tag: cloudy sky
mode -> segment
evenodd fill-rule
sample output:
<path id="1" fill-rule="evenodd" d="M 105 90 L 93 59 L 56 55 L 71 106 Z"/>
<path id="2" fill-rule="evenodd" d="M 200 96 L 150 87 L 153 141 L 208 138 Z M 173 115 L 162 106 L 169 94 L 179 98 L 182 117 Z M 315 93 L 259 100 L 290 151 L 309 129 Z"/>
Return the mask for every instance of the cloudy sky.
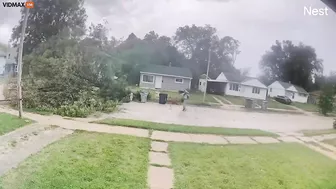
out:
<path id="1" fill-rule="evenodd" d="M 176 30 L 177 27 L 191 24 L 202 25 L 209 24 L 217 28 L 220 38 L 228 35 L 238 39 L 241 43 L 241 53 L 237 58 L 236 67 L 241 68 L 251 68 L 251 75 L 255 76 L 260 73 L 258 65 L 261 57 L 270 47 L 277 40 L 292 40 L 296 42 L 302 42 L 315 48 L 319 58 L 324 60 L 325 75 L 332 70 L 336 70 L 336 41 L 335 37 L 336 31 L 336 14 L 330 10 L 327 11 L 328 15 L 320 16 L 312 16 L 304 15 L 304 7 L 321 8 L 327 7 L 319 0 L 86 0 L 85 6 L 88 16 L 88 23 L 97 23 L 105 19 L 109 22 L 109 27 L 112 35 L 119 38 L 126 37 L 132 32 L 139 37 L 143 37 L 146 32 L 153 30 L 161 35 L 172 36 Z M 11 9 L 5 8 L 1 5 L 0 10 L 0 42 L 7 43 L 10 37 L 12 27 L 17 24 L 20 14 L 18 9 L 12 8 Z M 8 0 L 0 0 L 2 2 Z"/>

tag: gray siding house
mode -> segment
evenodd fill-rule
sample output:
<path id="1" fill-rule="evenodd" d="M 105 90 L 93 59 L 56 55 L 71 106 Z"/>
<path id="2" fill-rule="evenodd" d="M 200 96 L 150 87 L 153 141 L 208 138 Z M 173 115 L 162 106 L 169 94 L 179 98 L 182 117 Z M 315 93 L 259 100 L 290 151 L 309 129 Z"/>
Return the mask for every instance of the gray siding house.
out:
<path id="1" fill-rule="evenodd" d="M 192 74 L 190 70 L 186 68 L 166 66 L 156 65 L 151 65 L 141 69 L 140 74 L 140 79 L 139 86 L 142 88 L 157 89 L 171 91 L 177 91 L 181 90 L 190 89 L 191 85 Z"/>

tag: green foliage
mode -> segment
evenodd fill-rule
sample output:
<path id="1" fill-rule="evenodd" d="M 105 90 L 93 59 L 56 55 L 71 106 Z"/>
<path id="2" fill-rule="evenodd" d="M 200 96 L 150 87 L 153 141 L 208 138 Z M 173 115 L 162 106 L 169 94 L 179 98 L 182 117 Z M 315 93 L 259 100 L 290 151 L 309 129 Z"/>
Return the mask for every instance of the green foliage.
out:
<path id="1" fill-rule="evenodd" d="M 322 60 L 317 58 L 317 55 L 314 48 L 310 46 L 305 45 L 301 43 L 298 45 L 293 44 L 292 41 L 286 41 L 281 42 L 276 40 L 276 44 L 272 46 L 270 51 L 269 51 L 264 54 L 260 63 L 260 67 L 263 72 L 263 76 L 260 77 L 265 84 L 269 84 L 277 80 L 288 82 L 290 81 L 291 83 L 302 87 L 309 91 L 309 90 L 313 89 L 313 76 L 318 76 L 322 74 L 323 69 Z"/>
<path id="2" fill-rule="evenodd" d="M 320 110 L 323 115 L 327 115 L 329 113 L 333 111 L 334 107 L 334 100 L 335 90 L 333 86 L 329 85 L 328 85 L 324 87 L 321 94 L 319 98 L 318 105 L 318 106 Z"/>
<path id="3" fill-rule="evenodd" d="M 117 80 L 114 77 L 116 71 L 121 68 L 114 60 L 113 56 L 107 53 L 101 48 L 97 47 L 97 44 L 105 45 L 100 41 L 93 38 L 87 38 L 82 40 L 74 39 L 70 39 L 65 35 L 59 35 L 53 37 L 46 42 L 42 44 L 29 55 L 24 57 L 25 62 L 28 62 L 30 73 L 25 75 L 23 81 L 23 88 L 24 104 L 25 108 L 48 110 L 63 116 L 76 117 L 85 117 L 96 111 L 113 112 L 116 108 L 118 102 L 124 99 L 130 93 L 126 88 L 126 82 L 121 78 Z"/>
<path id="4" fill-rule="evenodd" d="M 198 84 L 197 80 L 200 75 L 207 72 L 207 68 L 209 53 L 209 49 L 211 58 L 210 65 L 209 74 L 210 78 L 215 78 L 222 72 L 231 72 L 239 74 L 239 71 L 234 67 L 234 63 L 237 55 L 240 53 L 239 48 L 239 41 L 229 36 L 220 39 L 217 34 L 217 30 L 209 25 L 203 26 L 199 26 L 194 25 L 190 26 L 179 27 L 176 32 L 174 38 L 176 45 L 183 53 L 186 58 L 186 60 L 183 65 L 191 70 L 193 74 L 192 87 L 197 88 Z"/>
<path id="5" fill-rule="evenodd" d="M 64 0 L 34 0 L 35 4 L 35 8 L 30 10 L 28 20 L 28 26 L 31 26 L 26 28 L 26 35 L 24 43 L 24 51 L 25 55 L 30 54 L 34 49 L 38 47 L 40 43 L 45 42 L 53 36 L 60 34 L 62 32 L 66 31 L 74 37 L 81 36 L 85 33 L 85 24 L 87 17 L 86 12 L 84 6 L 84 0 L 70 0 L 72 1 Z M 12 39 L 14 46 L 18 45 L 19 41 L 24 18 L 24 12 L 25 8 L 21 8 L 21 18 L 18 25 L 13 28 Z"/>

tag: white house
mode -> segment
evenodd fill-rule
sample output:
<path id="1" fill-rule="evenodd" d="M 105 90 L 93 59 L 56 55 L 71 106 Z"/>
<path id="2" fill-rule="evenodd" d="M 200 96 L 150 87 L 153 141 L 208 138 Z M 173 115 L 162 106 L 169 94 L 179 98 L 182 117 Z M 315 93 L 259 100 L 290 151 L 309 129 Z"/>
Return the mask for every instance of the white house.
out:
<path id="1" fill-rule="evenodd" d="M 257 78 L 247 77 L 240 76 L 239 74 L 230 73 L 226 72 L 222 72 L 215 80 L 209 79 L 207 85 L 207 91 L 219 94 L 227 95 L 236 96 L 254 99 L 265 100 L 266 100 L 267 94 L 267 87 L 258 80 Z M 204 92 L 205 88 L 203 83 L 206 83 L 206 79 L 200 79 L 199 86 L 199 90 Z"/>
<path id="2" fill-rule="evenodd" d="M 140 71 L 140 77 L 139 86 L 142 88 L 146 88 L 163 90 L 168 91 L 176 91 L 188 89 L 189 90 L 191 86 L 192 74 L 190 70 L 186 68 L 178 67 L 167 66 L 157 65 L 152 65 L 144 67 Z"/>
<path id="3" fill-rule="evenodd" d="M 289 97 L 292 101 L 296 102 L 307 103 L 309 93 L 301 87 L 294 85 L 293 84 L 279 81 L 275 81 L 270 85 L 268 87 L 268 96 L 273 97 L 280 95 L 278 96 L 285 96 Z"/>
<path id="4" fill-rule="evenodd" d="M 6 62 L 6 54 L 0 50 L 0 76 L 2 76 L 4 74 Z"/>

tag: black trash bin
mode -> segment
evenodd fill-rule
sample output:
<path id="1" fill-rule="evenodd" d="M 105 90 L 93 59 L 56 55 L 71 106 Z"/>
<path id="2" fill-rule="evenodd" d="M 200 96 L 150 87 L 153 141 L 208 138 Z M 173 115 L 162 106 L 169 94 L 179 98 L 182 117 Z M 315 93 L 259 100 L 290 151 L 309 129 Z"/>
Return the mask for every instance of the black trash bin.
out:
<path id="1" fill-rule="evenodd" d="M 168 95 L 169 94 L 164 93 L 160 93 L 159 96 L 159 104 L 166 104 L 167 103 Z"/>

